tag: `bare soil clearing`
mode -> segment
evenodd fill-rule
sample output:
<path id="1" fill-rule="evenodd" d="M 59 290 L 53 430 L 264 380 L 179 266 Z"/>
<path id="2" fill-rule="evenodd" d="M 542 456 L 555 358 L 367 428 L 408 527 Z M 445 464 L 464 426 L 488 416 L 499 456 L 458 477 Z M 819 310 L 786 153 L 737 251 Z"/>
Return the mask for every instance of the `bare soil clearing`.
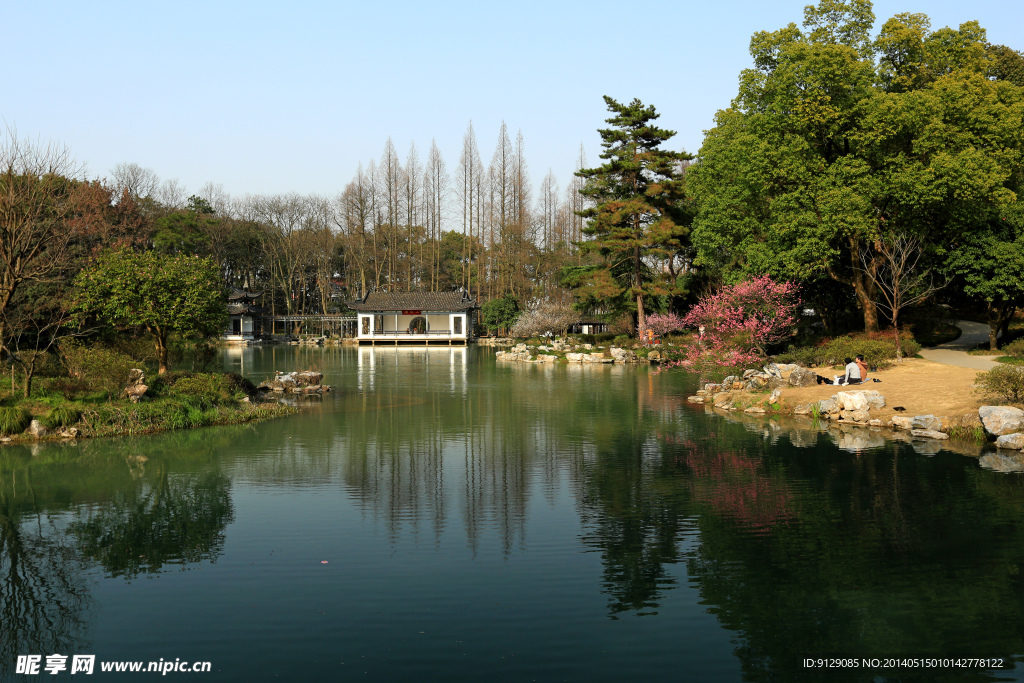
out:
<path id="1" fill-rule="evenodd" d="M 876 390 L 885 397 L 886 405 L 875 417 L 883 418 L 888 414 L 895 414 L 891 408 L 903 406 L 906 410 L 902 414 L 911 416 L 929 414 L 951 418 L 976 411 L 983 405 L 997 405 L 1000 401 L 986 397 L 973 387 L 979 370 L 948 365 L 922 359 L 906 359 L 901 363 L 893 365 L 888 369 L 869 374 L 869 379 L 878 378 L 881 383 L 871 382 L 854 386 L 819 385 L 811 387 L 783 387 L 782 397 L 789 406 L 804 404 L 827 398 L 840 391 L 855 390 Z M 812 369 L 818 374 L 830 378 L 839 372 L 830 367 Z"/>

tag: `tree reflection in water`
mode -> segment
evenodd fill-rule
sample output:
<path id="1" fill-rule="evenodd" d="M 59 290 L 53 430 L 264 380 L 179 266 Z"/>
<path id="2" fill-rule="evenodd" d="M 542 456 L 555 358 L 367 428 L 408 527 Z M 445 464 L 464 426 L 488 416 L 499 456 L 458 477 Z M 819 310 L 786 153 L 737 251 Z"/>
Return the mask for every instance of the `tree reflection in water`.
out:
<path id="1" fill-rule="evenodd" d="M 24 448 L 7 447 L 0 458 L 0 670 L 12 665 L 18 655 L 79 651 L 85 642 L 88 624 L 88 613 L 92 603 L 85 578 L 81 553 L 76 549 L 63 528 L 64 519 L 38 498 L 26 465 L 31 457 Z"/>
<path id="2" fill-rule="evenodd" d="M 233 518 L 233 508 L 230 497 L 230 480 L 218 470 L 196 475 L 169 476 L 165 463 L 156 463 L 155 475 L 128 489 L 118 491 L 109 502 L 89 513 L 86 518 L 71 525 L 71 530 L 85 555 L 99 562 L 112 576 L 133 578 L 139 574 L 157 572 L 166 564 L 183 564 L 215 559 L 223 548 L 226 526 Z"/>

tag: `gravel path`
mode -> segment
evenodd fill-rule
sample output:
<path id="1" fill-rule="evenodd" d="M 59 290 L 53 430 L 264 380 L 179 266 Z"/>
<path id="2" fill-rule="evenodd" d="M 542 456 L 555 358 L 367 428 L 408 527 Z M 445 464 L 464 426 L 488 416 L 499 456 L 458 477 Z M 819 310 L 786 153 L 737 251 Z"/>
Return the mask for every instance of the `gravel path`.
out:
<path id="1" fill-rule="evenodd" d="M 963 330 L 961 336 L 952 342 L 948 342 L 937 347 L 921 350 L 920 355 L 925 359 L 944 364 L 986 371 L 990 370 L 1000 364 L 986 357 L 969 355 L 967 351 L 988 340 L 989 325 L 968 321 L 961 320 L 956 322 L 956 326 Z"/>

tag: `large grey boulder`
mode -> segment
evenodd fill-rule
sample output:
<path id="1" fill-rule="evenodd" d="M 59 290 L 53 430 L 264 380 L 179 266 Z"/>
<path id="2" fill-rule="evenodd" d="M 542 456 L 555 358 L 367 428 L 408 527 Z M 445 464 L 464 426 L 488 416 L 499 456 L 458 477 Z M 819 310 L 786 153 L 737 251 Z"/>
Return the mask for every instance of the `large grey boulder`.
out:
<path id="1" fill-rule="evenodd" d="M 914 418 L 909 416 L 894 415 L 891 419 L 893 427 L 897 429 L 909 430 L 913 429 L 913 424 Z"/>
<path id="2" fill-rule="evenodd" d="M 45 427 L 39 420 L 33 419 L 30 423 L 27 429 L 27 433 L 35 437 L 44 437 L 50 435 L 50 430 Z"/>
<path id="3" fill-rule="evenodd" d="M 1024 450 L 1024 433 L 1014 433 L 997 437 L 995 444 L 997 448 L 1013 450 Z"/>
<path id="4" fill-rule="evenodd" d="M 816 373 L 806 368 L 796 367 L 791 373 L 788 380 L 790 385 L 798 387 L 816 386 Z"/>
<path id="5" fill-rule="evenodd" d="M 939 431 L 928 429 L 912 429 L 911 432 L 912 437 L 934 439 L 941 440 L 948 439 L 948 435 Z"/>
<path id="6" fill-rule="evenodd" d="M 933 415 L 919 415 L 912 418 L 912 430 L 931 430 L 936 431 L 942 428 L 942 419 Z"/>
<path id="7" fill-rule="evenodd" d="M 1010 406 L 984 406 L 979 409 L 979 416 L 986 432 L 991 435 L 998 436 L 1020 432 L 1024 432 L 1024 411 Z"/>

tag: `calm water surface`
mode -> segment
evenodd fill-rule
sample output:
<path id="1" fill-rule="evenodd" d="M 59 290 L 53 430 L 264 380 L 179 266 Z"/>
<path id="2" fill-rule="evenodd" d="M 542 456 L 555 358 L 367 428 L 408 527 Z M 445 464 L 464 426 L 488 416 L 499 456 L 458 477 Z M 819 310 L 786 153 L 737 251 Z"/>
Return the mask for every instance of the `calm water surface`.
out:
<path id="1" fill-rule="evenodd" d="M 98 661 L 210 660 L 209 674 L 170 673 L 167 677 L 199 680 L 550 681 L 1022 680 L 1019 657 L 1024 651 L 1024 478 L 984 468 L 977 459 L 943 451 L 924 455 L 901 443 L 833 438 L 811 425 L 723 419 L 684 402 L 692 386 L 684 375 L 653 375 L 647 367 L 496 364 L 488 348 L 382 349 L 270 347 L 226 350 L 221 362 L 256 379 L 316 362 L 337 389 L 296 416 L 261 424 L 112 440 L 0 449 L 0 677 L 5 680 L 80 679 L 67 675 L 14 676 L 17 654 L 95 654 Z M 807 669 L 803 658 L 895 657 L 1003 657 L 1006 670 Z M 94 678 L 151 679 L 155 674 L 97 674 Z"/>

